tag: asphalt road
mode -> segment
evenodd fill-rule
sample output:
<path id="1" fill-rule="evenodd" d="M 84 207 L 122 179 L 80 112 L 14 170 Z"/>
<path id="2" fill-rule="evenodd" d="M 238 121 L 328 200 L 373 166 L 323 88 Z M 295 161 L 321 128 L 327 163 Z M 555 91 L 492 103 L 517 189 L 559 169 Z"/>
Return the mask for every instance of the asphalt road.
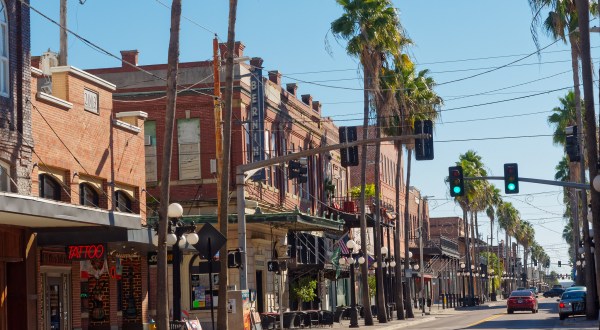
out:
<path id="1" fill-rule="evenodd" d="M 528 312 L 516 312 L 510 315 L 506 313 L 506 305 L 505 301 L 495 302 L 491 302 L 486 306 L 482 306 L 469 310 L 448 311 L 448 312 L 435 315 L 435 319 L 422 323 L 413 325 L 410 329 L 438 329 L 442 330 L 465 329 L 598 329 L 598 321 L 587 321 L 584 316 L 571 317 L 561 322 L 558 317 L 556 298 L 545 298 L 541 297 L 538 299 L 539 305 L 539 313 L 535 314 Z"/>

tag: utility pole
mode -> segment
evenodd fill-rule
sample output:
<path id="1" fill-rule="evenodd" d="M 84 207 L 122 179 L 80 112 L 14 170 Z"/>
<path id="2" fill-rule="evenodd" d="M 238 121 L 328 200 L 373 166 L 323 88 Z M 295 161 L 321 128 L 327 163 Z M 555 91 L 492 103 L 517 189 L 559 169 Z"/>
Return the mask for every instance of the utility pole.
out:
<path id="1" fill-rule="evenodd" d="M 68 54 L 68 50 L 67 19 L 67 0 L 60 0 L 60 49 L 58 61 L 58 66 L 63 66 L 67 65 Z"/>
<path id="2" fill-rule="evenodd" d="M 173 0 L 171 8 L 171 22 L 167 72 L 166 108 L 165 123 L 165 131 L 163 148 L 160 191 L 160 199 L 158 233 L 157 274 L 157 323 L 158 329 L 169 329 L 169 316 L 168 295 L 164 292 L 168 290 L 167 272 L 167 249 L 166 238 L 168 230 L 168 211 L 170 191 L 170 182 L 172 151 L 172 143 L 175 120 L 175 116 L 177 92 L 177 80 L 179 49 L 179 33 L 181 13 L 181 0 Z"/>

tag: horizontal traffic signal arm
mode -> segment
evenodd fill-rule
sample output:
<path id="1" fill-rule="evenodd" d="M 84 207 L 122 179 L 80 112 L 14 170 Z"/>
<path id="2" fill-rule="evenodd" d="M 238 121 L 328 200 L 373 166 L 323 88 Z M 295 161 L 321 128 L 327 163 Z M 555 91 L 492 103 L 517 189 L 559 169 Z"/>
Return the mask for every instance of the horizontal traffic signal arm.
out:
<path id="1" fill-rule="evenodd" d="M 559 186 L 573 188 L 590 190 L 591 187 L 590 184 L 578 183 L 572 182 L 568 182 L 549 180 L 530 178 L 519 177 L 519 181 L 522 182 L 538 183 L 539 184 Z M 466 177 L 462 178 L 466 181 L 483 180 L 500 180 L 504 181 L 504 176 L 484 176 L 482 177 Z"/>
<path id="2" fill-rule="evenodd" d="M 423 139 L 429 137 L 429 134 L 415 134 L 417 135 L 394 136 L 375 138 L 362 140 L 325 146 L 317 148 L 304 150 L 299 152 L 271 158 L 265 160 L 239 165 L 236 168 L 236 175 L 242 175 L 243 173 L 269 166 L 284 163 L 296 159 L 322 153 L 329 151 L 334 150 L 367 144 L 374 144 L 378 142 L 403 141 L 411 141 L 419 138 Z"/>

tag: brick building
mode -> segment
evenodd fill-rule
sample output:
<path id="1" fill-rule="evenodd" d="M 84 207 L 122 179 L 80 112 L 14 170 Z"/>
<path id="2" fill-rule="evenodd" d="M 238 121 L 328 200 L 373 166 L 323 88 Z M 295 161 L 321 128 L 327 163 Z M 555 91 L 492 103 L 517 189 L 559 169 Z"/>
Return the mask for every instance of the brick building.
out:
<path id="1" fill-rule="evenodd" d="M 328 236 L 325 231 L 334 233 L 342 231 L 343 222 L 322 216 L 336 196 L 346 196 L 348 173 L 340 165 L 339 150 L 307 157 L 308 182 L 302 184 L 288 178 L 287 163 L 266 167 L 260 180 L 247 180 L 245 185 L 248 256 L 248 287 L 257 291 L 257 312 L 276 310 L 280 304 L 288 308 L 289 293 L 286 285 L 283 293 L 284 301 L 278 302 L 278 290 L 273 273 L 267 271 L 267 261 L 277 258 L 288 258 L 287 281 L 292 282 L 298 278 L 295 274 L 310 274 L 299 270 L 311 266 L 322 281 L 319 293 L 323 308 L 335 303 L 332 299 L 334 285 L 325 284 L 325 266 L 335 236 Z M 235 63 L 234 93 L 233 98 L 230 191 L 235 191 L 235 169 L 237 165 L 331 144 L 338 143 L 337 129 L 331 120 L 321 115 L 321 103 L 308 94 L 300 95 L 296 84 L 281 85 L 281 73 L 272 70 L 262 78 L 262 60 L 254 57 L 249 64 Z M 217 195 L 215 172 L 216 172 L 213 61 L 208 61 L 179 63 L 178 93 L 172 164 L 170 202 L 179 202 L 184 208 L 183 221 L 197 223 L 216 222 Z M 145 161 L 149 216 L 158 203 L 164 132 L 166 87 L 163 80 L 151 77 L 141 69 L 160 77 L 166 77 L 167 64 L 139 65 L 137 50 L 121 51 L 123 63 L 121 67 L 86 70 L 116 85 L 114 107 L 119 111 L 143 111 L 148 113 L 148 119 L 145 123 Z M 208 317 L 209 302 L 216 293 L 207 291 L 208 279 L 206 263 L 196 259 L 192 250 L 184 248 L 181 276 L 181 307 L 202 320 Z M 237 225 L 230 224 L 227 245 L 230 250 L 239 247 Z M 229 285 L 240 287 L 238 269 L 229 269 Z M 244 45 L 236 42 L 234 57 L 243 58 Z M 236 213 L 236 196 L 232 194 L 228 213 Z M 256 113 L 250 112 L 254 102 L 261 102 Z M 153 277 L 156 272 L 151 266 L 149 276 Z M 225 78 L 223 73 L 220 78 L 222 85 Z M 150 305 L 151 313 L 154 306 L 151 298 Z M 155 288 L 150 287 L 152 298 Z M 304 247 L 300 255 L 295 252 Z M 225 45 L 221 44 L 220 49 L 224 51 Z"/>

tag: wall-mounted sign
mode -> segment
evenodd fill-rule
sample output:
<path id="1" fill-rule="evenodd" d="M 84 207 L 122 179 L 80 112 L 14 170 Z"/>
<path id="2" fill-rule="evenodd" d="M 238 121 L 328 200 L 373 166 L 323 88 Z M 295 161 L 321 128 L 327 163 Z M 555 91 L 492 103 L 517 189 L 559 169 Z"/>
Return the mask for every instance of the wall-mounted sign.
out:
<path id="1" fill-rule="evenodd" d="M 113 250 L 109 252 L 109 254 L 110 256 L 122 259 L 136 259 L 140 257 L 139 253 L 137 251 L 129 252 L 130 253 L 123 252 L 119 252 L 115 250 Z"/>
<path id="2" fill-rule="evenodd" d="M 157 265 L 158 260 L 157 256 L 157 252 L 148 252 L 148 265 Z M 167 252 L 167 264 L 172 264 L 173 262 L 173 256 L 172 252 Z"/>
<path id="3" fill-rule="evenodd" d="M 251 144 L 250 156 L 251 162 L 257 162 L 265 159 L 265 145 L 264 122 L 265 118 L 264 95 L 264 88 L 262 76 L 262 68 L 257 67 L 253 67 L 250 81 L 251 89 L 250 117 L 249 120 L 250 122 Z M 261 169 L 252 176 L 252 180 L 257 181 L 264 180 L 266 177 L 264 169 Z"/>
<path id="4" fill-rule="evenodd" d="M 97 259 L 101 259 L 105 258 L 106 254 L 106 244 L 90 244 L 88 245 L 73 245 L 67 246 L 66 253 L 67 251 L 67 259 L 72 261 L 76 261 Z"/>
<path id="5" fill-rule="evenodd" d="M 98 93 L 87 89 L 84 89 L 84 110 L 89 111 L 94 113 L 98 113 L 98 107 L 99 109 L 98 100 Z"/>

